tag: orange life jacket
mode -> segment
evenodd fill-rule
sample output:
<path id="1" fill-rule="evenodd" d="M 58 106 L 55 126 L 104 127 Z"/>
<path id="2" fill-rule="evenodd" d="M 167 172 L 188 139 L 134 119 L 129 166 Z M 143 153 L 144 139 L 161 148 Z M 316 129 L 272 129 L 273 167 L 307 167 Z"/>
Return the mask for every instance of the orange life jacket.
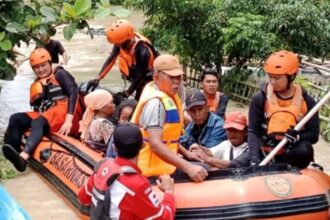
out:
<path id="1" fill-rule="evenodd" d="M 64 93 L 62 88 L 59 83 L 55 77 L 55 73 L 60 69 L 64 69 L 61 67 L 57 67 L 50 75 L 44 78 L 40 79 L 36 79 L 32 84 L 30 88 L 30 104 L 34 111 L 44 112 L 51 107 L 56 104 L 57 101 L 68 99 L 68 98 Z M 72 127 L 71 128 L 70 135 L 74 136 L 78 135 L 79 131 L 79 122 L 83 115 L 85 109 L 82 101 L 78 96 L 75 107 L 73 115 Z"/>
<path id="2" fill-rule="evenodd" d="M 119 68 L 121 72 L 124 76 L 129 77 L 130 75 L 130 69 L 134 68 L 135 64 L 136 64 L 135 55 L 135 51 L 138 44 L 142 43 L 146 45 L 149 51 L 151 56 L 150 56 L 148 64 L 148 68 L 151 70 L 153 67 L 153 62 L 157 55 L 157 53 L 148 39 L 142 35 L 135 33 L 135 41 L 132 47 L 131 47 L 129 51 L 126 50 L 122 48 L 120 48 L 119 61 Z"/>
<path id="3" fill-rule="evenodd" d="M 218 108 L 219 103 L 221 94 L 218 90 L 215 95 L 215 98 L 214 99 L 210 99 L 205 95 L 205 96 L 207 99 L 207 105 L 209 109 L 211 112 L 215 112 Z M 201 92 L 205 94 L 203 91 L 202 89 Z"/>
<path id="4" fill-rule="evenodd" d="M 36 79 L 32 84 L 30 88 L 30 105 L 35 109 L 33 110 L 38 110 L 42 112 L 46 110 L 53 105 L 56 101 L 65 99 L 67 98 L 58 82 L 55 78 L 55 73 L 59 70 L 60 66 L 54 70 L 54 73 L 52 73 L 48 76 L 44 78 L 40 79 Z"/>
<path id="5" fill-rule="evenodd" d="M 307 112 L 307 106 L 304 100 L 301 87 L 298 85 L 294 85 L 295 92 L 292 99 L 286 100 L 278 99 L 276 95 L 273 91 L 271 84 L 268 84 L 267 87 L 266 97 L 267 97 L 265 105 L 265 110 L 267 122 L 267 136 L 271 139 L 279 141 L 283 139 L 284 135 L 289 128 L 296 125 L 303 117 Z"/>
<path id="6" fill-rule="evenodd" d="M 154 98 L 159 98 L 164 106 L 166 114 L 165 119 L 165 123 L 163 126 L 163 134 L 162 139 L 163 143 L 167 145 L 168 149 L 174 153 L 177 154 L 179 146 L 179 139 L 182 132 L 183 126 L 183 113 L 181 101 L 177 94 L 173 99 L 165 93 L 155 88 L 154 82 L 149 82 L 145 87 L 142 93 L 141 97 L 132 117 L 132 122 L 139 125 L 139 122 L 143 108 L 148 101 Z M 139 154 L 138 166 L 142 170 L 142 174 L 146 176 L 157 176 L 163 174 L 171 174 L 175 171 L 176 167 L 164 161 L 157 156 L 151 149 L 149 141 L 149 136 L 148 131 L 141 127 L 141 129 L 143 136 L 145 145 L 142 149 Z"/>

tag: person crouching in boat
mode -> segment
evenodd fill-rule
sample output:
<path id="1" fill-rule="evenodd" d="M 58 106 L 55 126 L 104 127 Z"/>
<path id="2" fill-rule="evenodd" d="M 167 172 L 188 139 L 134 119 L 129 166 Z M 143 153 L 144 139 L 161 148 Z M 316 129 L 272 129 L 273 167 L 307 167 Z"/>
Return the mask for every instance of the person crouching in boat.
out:
<path id="1" fill-rule="evenodd" d="M 79 117 L 74 118 L 74 114 L 77 102 L 78 91 L 77 90 L 77 85 L 72 75 L 61 67 L 59 67 L 52 71 L 51 58 L 50 54 L 44 48 L 38 48 L 31 53 L 29 60 L 32 67 L 36 75 L 36 79 L 32 84 L 30 90 L 30 103 L 34 111 L 30 112 L 16 113 L 10 117 L 9 124 L 5 134 L 4 141 L 3 152 L 5 157 L 10 160 L 18 171 L 22 172 L 26 170 L 27 160 L 41 140 L 42 136 L 50 132 L 57 132 L 61 134 L 67 135 L 71 132 L 77 134 L 79 126 Z M 32 130 L 22 151 L 20 147 L 22 134 L 29 129 Z"/>
<path id="2" fill-rule="evenodd" d="M 256 164 L 276 146 L 283 138 L 287 138 L 288 144 L 280 150 L 273 160 L 276 163 L 288 163 L 299 168 L 306 168 L 314 158 L 314 153 L 312 145 L 318 141 L 319 135 L 319 117 L 317 113 L 307 122 L 302 130 L 298 132 L 292 128 L 316 105 L 312 97 L 300 86 L 292 83 L 299 71 L 299 59 L 294 53 L 282 50 L 272 54 L 265 62 L 264 69 L 269 78 L 269 82 L 262 85 L 260 91 L 255 94 L 252 99 L 249 110 L 248 142 L 252 164 Z"/>
<path id="3" fill-rule="evenodd" d="M 185 102 L 185 106 L 192 120 L 185 129 L 185 133 L 180 140 L 180 144 L 189 150 L 193 146 L 203 146 L 209 148 L 211 148 L 217 145 L 227 139 L 226 133 L 223 127 L 224 121 L 221 117 L 210 111 L 207 105 L 207 99 L 205 95 L 200 91 L 196 90 L 187 96 Z"/>
<path id="4" fill-rule="evenodd" d="M 182 104 L 177 93 L 181 83 L 183 72 L 177 58 L 171 55 L 160 55 L 155 60 L 153 64 L 154 68 L 153 77 L 154 81 L 147 84 L 143 91 L 140 99 L 132 117 L 132 122 L 139 125 L 143 135 L 145 146 L 140 152 L 138 164 L 144 176 L 157 176 L 163 174 L 172 174 L 178 168 L 182 170 L 193 180 L 197 182 L 203 181 L 209 173 L 201 166 L 192 164 L 182 158 L 177 154 L 179 149 L 179 139 L 183 129 L 183 115 Z"/>
<path id="5" fill-rule="evenodd" d="M 212 167 L 223 168 L 233 168 L 249 166 L 250 163 L 247 140 L 247 118 L 243 113 L 239 112 L 232 112 L 228 114 L 227 113 L 224 125 L 227 134 L 228 140 L 226 140 L 212 148 L 209 148 L 197 146 L 193 146 L 190 150 L 196 153 L 204 162 L 208 164 Z"/>
<path id="6" fill-rule="evenodd" d="M 79 130 L 81 133 L 81 137 L 82 141 L 88 144 L 95 150 L 103 152 L 106 152 L 107 147 L 115 126 L 112 123 L 109 119 L 115 110 L 115 106 L 113 102 L 113 98 L 111 94 L 107 91 L 103 89 L 97 89 L 90 93 L 84 97 L 84 101 L 86 106 L 85 112 L 81 121 Z"/>
<path id="7" fill-rule="evenodd" d="M 90 220 L 113 219 L 174 219 L 176 209 L 173 195 L 174 185 L 174 180 L 167 175 L 160 176 L 157 181 L 158 187 L 165 193 L 162 202 L 153 191 L 147 178 L 141 175 L 141 171 L 137 165 L 139 152 L 143 146 L 143 139 L 142 134 L 137 126 L 129 122 L 125 122 L 116 127 L 113 134 L 115 147 L 118 155 L 117 159 L 106 159 L 98 163 L 93 173 L 81 188 L 78 194 L 78 201 L 82 204 L 91 206 L 90 215 Z"/>

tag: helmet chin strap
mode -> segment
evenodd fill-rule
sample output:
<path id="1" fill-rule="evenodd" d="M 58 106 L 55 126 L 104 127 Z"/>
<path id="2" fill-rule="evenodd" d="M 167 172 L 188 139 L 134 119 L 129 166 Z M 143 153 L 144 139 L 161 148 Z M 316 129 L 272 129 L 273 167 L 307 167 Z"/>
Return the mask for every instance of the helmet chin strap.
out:
<path id="1" fill-rule="evenodd" d="M 126 50 L 129 50 L 131 46 L 132 46 L 134 42 L 134 38 L 128 40 L 124 42 L 123 42 L 121 47 Z"/>
<path id="2" fill-rule="evenodd" d="M 289 91 L 290 87 L 290 86 L 294 80 L 296 76 L 296 74 L 292 75 L 287 75 L 288 85 L 287 83 L 287 88 Z"/>

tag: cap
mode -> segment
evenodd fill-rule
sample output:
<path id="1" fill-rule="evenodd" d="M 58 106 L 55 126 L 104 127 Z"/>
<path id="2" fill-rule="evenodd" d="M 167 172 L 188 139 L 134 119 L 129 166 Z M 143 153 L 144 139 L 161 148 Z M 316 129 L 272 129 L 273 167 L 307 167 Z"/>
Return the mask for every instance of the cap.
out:
<path id="1" fill-rule="evenodd" d="M 195 106 L 207 105 L 207 100 L 204 94 L 200 91 L 196 90 L 187 96 L 185 102 L 186 108 L 189 109 Z"/>
<path id="2" fill-rule="evenodd" d="M 129 122 L 125 122 L 116 126 L 113 133 L 113 137 L 115 146 L 120 149 L 127 148 L 132 148 L 132 150 L 139 149 L 140 149 L 143 143 L 143 139 L 142 134 L 139 128 L 139 127 L 134 124 Z M 130 149 L 125 149 L 128 150 Z"/>
<path id="3" fill-rule="evenodd" d="M 225 117 L 224 129 L 233 128 L 237 129 L 238 130 L 244 130 L 247 125 L 247 119 L 245 115 L 241 112 L 232 112 L 228 114 Z"/>
<path id="4" fill-rule="evenodd" d="M 159 56 L 154 60 L 153 67 L 155 71 L 162 71 L 171 76 L 176 76 L 183 75 L 184 73 L 177 57 L 168 54 L 164 54 Z"/>

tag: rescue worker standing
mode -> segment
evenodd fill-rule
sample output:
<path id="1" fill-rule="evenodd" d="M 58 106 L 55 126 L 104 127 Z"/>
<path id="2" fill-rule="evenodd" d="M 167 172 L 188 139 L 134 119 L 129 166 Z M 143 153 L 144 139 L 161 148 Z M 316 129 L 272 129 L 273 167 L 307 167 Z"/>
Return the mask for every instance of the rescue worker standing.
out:
<path id="1" fill-rule="evenodd" d="M 143 140 L 141 132 L 137 126 L 128 122 L 116 126 L 113 136 L 115 148 L 119 157 L 115 159 L 107 159 L 102 161 L 96 166 L 94 174 L 86 181 L 86 185 L 81 188 L 78 195 L 79 202 L 85 205 L 91 205 L 90 214 L 91 220 L 122 219 L 159 219 L 167 220 L 174 219 L 175 213 L 175 206 L 173 194 L 174 186 L 173 180 L 167 175 L 160 176 L 157 181 L 158 187 L 165 193 L 162 203 L 152 189 L 148 180 L 141 175 L 141 171 L 137 166 L 138 156 L 143 144 Z"/>
<path id="2" fill-rule="evenodd" d="M 42 40 L 43 45 L 40 45 L 43 47 L 49 52 L 51 56 L 51 60 L 54 66 L 55 65 L 67 65 L 69 59 L 69 55 L 68 54 L 61 43 L 59 41 L 51 39 L 48 33 L 43 33 L 39 35 L 41 42 Z M 60 55 L 61 55 L 63 59 L 63 63 L 60 63 L 59 56 Z"/>
<path id="3" fill-rule="evenodd" d="M 133 25 L 128 20 L 121 19 L 114 22 L 106 31 L 107 39 L 110 43 L 114 45 L 110 55 L 105 62 L 101 70 L 97 79 L 89 81 L 90 86 L 96 86 L 100 80 L 104 78 L 111 69 L 118 56 L 119 58 L 119 68 L 122 74 L 122 77 L 130 81 L 131 83 L 128 89 L 122 92 L 122 96 L 129 97 L 135 90 L 135 99 L 139 100 L 142 91 L 147 82 L 151 81 L 152 77 L 150 73 L 152 69 L 152 65 L 154 60 L 158 54 L 148 39 L 134 31 Z"/>
<path id="4" fill-rule="evenodd" d="M 284 138 L 288 139 L 288 144 L 279 151 L 275 158 L 275 163 L 287 163 L 300 168 L 306 168 L 314 158 L 314 153 L 312 145 L 318 141 L 319 133 L 319 118 L 317 113 L 309 120 L 301 131 L 294 130 L 293 128 L 304 115 L 314 107 L 316 103 L 306 92 L 302 87 L 293 83 L 294 80 L 299 70 L 299 61 L 296 55 L 291 52 L 282 50 L 274 53 L 267 59 L 264 68 L 269 78 L 269 83 L 261 85 L 261 89 L 252 99 L 249 111 L 248 144 L 250 149 L 250 156 L 253 164 L 259 163 L 263 157 L 267 154 Z"/>
<path id="5" fill-rule="evenodd" d="M 58 67 L 52 72 L 51 57 L 47 50 L 43 48 L 38 48 L 31 53 L 29 60 L 32 67 L 36 75 L 36 79 L 31 86 L 30 91 L 30 104 L 34 111 L 30 112 L 15 113 L 10 118 L 8 127 L 5 134 L 3 150 L 4 156 L 13 163 L 16 169 L 21 172 L 26 169 L 27 162 L 26 162 L 43 136 L 49 132 L 58 132 L 67 135 L 71 132 L 77 134 L 79 126 L 79 114 L 74 115 L 76 107 L 78 91 L 77 90 L 77 85 L 72 75 L 61 67 Z M 21 139 L 24 132 L 31 128 L 31 132 L 22 152 L 20 148 Z"/>
<path id="6" fill-rule="evenodd" d="M 182 170 L 193 180 L 197 182 L 203 181 L 208 174 L 206 170 L 200 166 L 192 164 L 177 155 L 179 148 L 179 139 L 183 129 L 183 115 L 182 104 L 177 93 L 181 83 L 183 72 L 177 58 L 171 55 L 160 55 L 155 60 L 153 65 L 154 69 L 153 77 L 154 81 L 146 85 L 132 117 L 132 122 L 139 125 L 143 135 L 145 147 L 140 151 L 138 165 L 142 171 L 142 174 L 146 176 L 157 176 L 163 174 L 172 174 L 177 167 Z"/>

